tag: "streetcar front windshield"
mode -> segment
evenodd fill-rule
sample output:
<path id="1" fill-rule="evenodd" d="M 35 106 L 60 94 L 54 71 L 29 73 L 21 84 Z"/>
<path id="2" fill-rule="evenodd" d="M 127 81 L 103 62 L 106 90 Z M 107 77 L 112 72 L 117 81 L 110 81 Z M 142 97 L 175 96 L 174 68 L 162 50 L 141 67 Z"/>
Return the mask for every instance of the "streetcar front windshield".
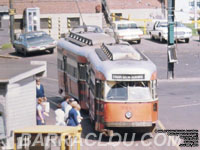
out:
<path id="1" fill-rule="evenodd" d="M 108 82 L 107 86 L 108 85 L 107 100 L 113 100 L 121 101 L 119 100 L 126 101 L 144 101 L 151 100 L 152 98 L 149 86 L 149 82 L 145 81 L 137 81 L 133 82 L 133 81 L 131 82 Z"/>

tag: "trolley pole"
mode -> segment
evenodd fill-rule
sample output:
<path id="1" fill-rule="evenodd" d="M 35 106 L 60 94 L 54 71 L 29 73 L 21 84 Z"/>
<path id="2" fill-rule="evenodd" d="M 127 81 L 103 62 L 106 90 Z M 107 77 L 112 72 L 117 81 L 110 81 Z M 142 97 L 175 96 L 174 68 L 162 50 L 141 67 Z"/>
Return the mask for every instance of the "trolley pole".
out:
<path id="1" fill-rule="evenodd" d="M 13 0 L 9 0 L 9 4 L 10 10 L 9 9 L 10 19 L 10 35 L 11 43 L 15 42 L 14 41 L 14 13 L 13 4 Z"/>
<path id="2" fill-rule="evenodd" d="M 173 79 L 174 77 L 174 64 L 177 60 L 176 57 L 176 53 L 174 43 L 174 16 L 175 4 L 175 0 L 168 0 L 168 49 L 167 47 L 168 67 L 167 78 L 169 79 Z"/>

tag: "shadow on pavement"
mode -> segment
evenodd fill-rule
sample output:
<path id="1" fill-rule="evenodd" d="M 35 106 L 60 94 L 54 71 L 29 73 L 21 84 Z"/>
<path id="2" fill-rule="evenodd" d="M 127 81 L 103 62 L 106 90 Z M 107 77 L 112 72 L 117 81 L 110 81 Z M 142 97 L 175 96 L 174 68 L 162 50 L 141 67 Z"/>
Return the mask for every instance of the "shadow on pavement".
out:
<path id="1" fill-rule="evenodd" d="M 28 57 L 36 57 L 40 55 L 40 56 L 45 55 L 50 55 L 50 53 L 46 51 L 34 51 L 36 52 L 31 52 L 26 55 L 28 56 L 24 56 L 23 53 L 19 53 L 13 52 L 8 53 L 9 55 L 14 56 L 25 58 Z"/>
<path id="2" fill-rule="evenodd" d="M 83 118 L 84 118 L 81 123 L 82 128 L 82 130 L 83 128 L 81 137 L 86 140 L 92 140 L 100 142 L 120 142 L 124 141 L 127 142 L 136 141 L 147 140 L 153 138 L 149 135 L 151 134 L 139 133 L 135 133 L 130 130 L 128 132 L 124 133 L 117 133 L 117 131 L 113 134 L 116 136 L 111 136 L 111 137 L 103 135 L 104 134 L 95 131 L 90 120 L 88 115 L 86 114 L 82 114 Z"/>

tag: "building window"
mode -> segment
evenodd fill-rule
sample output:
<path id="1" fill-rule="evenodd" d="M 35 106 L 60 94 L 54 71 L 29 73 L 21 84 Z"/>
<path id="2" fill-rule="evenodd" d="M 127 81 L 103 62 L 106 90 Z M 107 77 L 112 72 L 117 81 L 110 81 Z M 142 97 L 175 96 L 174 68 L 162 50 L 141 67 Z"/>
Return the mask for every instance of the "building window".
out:
<path id="1" fill-rule="evenodd" d="M 52 26 L 52 19 L 46 18 L 41 18 L 40 21 L 40 28 L 43 29 L 49 29 L 50 28 L 51 30 Z"/>
<path id="2" fill-rule="evenodd" d="M 67 24 L 68 28 L 70 25 L 70 28 L 74 28 L 75 27 L 80 26 L 80 18 L 76 17 L 78 18 L 67 18 L 67 22 L 68 26 Z"/>
<path id="3" fill-rule="evenodd" d="M 17 29 L 21 29 L 22 31 L 23 27 L 23 19 L 15 19 L 14 24 L 14 28 Z"/>

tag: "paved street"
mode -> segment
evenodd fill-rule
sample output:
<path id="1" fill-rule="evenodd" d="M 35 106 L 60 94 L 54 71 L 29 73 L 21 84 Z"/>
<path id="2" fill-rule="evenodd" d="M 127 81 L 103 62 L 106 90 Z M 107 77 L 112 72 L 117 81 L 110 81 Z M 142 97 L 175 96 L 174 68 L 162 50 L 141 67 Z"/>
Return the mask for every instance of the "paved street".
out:
<path id="1" fill-rule="evenodd" d="M 159 120 L 157 125 L 157 129 L 170 129 L 174 130 L 176 129 L 180 130 L 185 129 L 190 130 L 194 129 L 200 131 L 200 121 L 199 117 L 200 111 L 200 91 L 199 93 L 200 85 L 200 42 L 198 41 L 198 37 L 193 37 L 189 44 L 183 43 L 181 42 L 177 43 L 177 53 L 179 61 L 178 64 L 175 64 L 175 80 L 167 80 L 167 43 L 159 43 L 159 42 L 150 40 L 148 36 L 145 36 L 142 40 L 141 44 L 133 44 L 132 46 L 142 51 L 146 55 L 157 65 L 158 73 L 158 84 L 159 106 Z M 82 123 L 83 133 L 82 132 L 83 146 L 81 147 L 83 150 L 94 149 L 105 149 L 117 149 L 121 150 L 130 149 L 144 150 L 142 149 L 155 150 L 181 150 L 179 149 L 187 150 L 189 149 L 196 150 L 200 148 L 184 148 L 176 146 L 167 146 L 166 142 L 163 142 L 165 136 L 158 136 L 155 132 L 153 135 L 149 136 L 138 135 L 136 135 L 136 139 L 132 140 L 132 135 L 129 135 L 127 139 L 123 142 L 117 138 L 113 138 L 112 142 L 109 142 L 109 138 L 104 138 L 99 140 L 92 136 L 88 139 L 86 139 L 89 133 L 95 133 L 91 125 L 87 114 L 83 112 L 84 119 Z M 14 50 L 10 50 L 8 51 L 0 51 L 0 55 L 6 56 L 10 56 L 14 57 L 13 59 L 0 57 L 0 61 L 4 61 L 9 59 L 9 63 L 13 63 L 16 61 L 23 61 L 24 63 L 28 62 L 32 60 L 38 60 L 47 61 L 47 77 L 42 79 L 42 83 L 44 84 L 46 95 L 51 103 L 51 109 L 50 116 L 48 119 L 48 124 L 55 124 L 55 118 L 54 111 L 56 108 L 56 104 L 62 100 L 58 92 L 57 76 L 56 51 L 54 54 L 42 53 L 34 53 L 27 57 L 20 56 L 15 54 Z M 167 141 L 173 142 L 174 140 L 167 136 Z M 145 144 L 148 145 L 150 142 L 150 146 L 144 146 Z M 14 59 L 16 57 L 19 59 Z M 125 137 L 123 135 L 123 140 Z M 162 146 L 162 142 L 164 143 Z M 91 146 L 87 146 L 90 144 Z"/>

